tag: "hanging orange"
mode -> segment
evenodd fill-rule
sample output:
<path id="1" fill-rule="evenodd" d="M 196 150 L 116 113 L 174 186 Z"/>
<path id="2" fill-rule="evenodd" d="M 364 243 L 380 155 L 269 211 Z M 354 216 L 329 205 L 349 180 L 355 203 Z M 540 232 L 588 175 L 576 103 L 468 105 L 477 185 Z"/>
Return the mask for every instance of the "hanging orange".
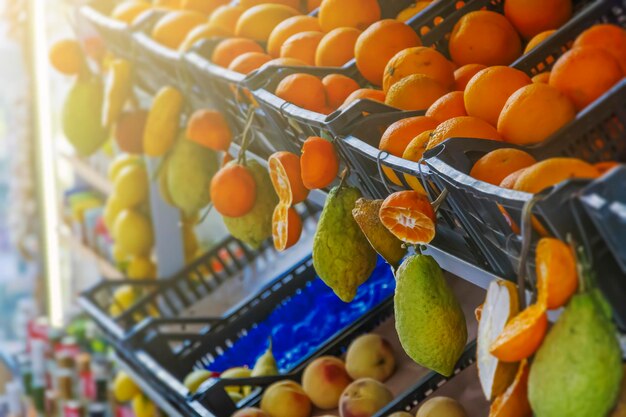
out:
<path id="1" fill-rule="evenodd" d="M 300 216 L 294 208 L 282 202 L 281 201 L 276 207 L 273 213 L 272 222 L 272 235 L 275 248 L 279 251 L 282 251 L 296 244 L 300 238 L 302 231 L 302 221 Z"/>
<path id="2" fill-rule="evenodd" d="M 243 216 L 252 210 L 256 201 L 256 183 L 248 168 L 243 165 L 237 163 L 231 162 L 217 172 L 211 181 L 210 194 L 214 208 L 221 214 L 228 217 L 239 217 Z"/>
<path id="3" fill-rule="evenodd" d="M 500 360 L 506 362 L 517 362 L 529 357 L 537 351 L 545 336 L 548 325 L 546 310 L 545 306 L 538 304 L 533 304 L 525 309 L 511 320 L 490 347 L 490 352 Z"/>
<path id="4" fill-rule="evenodd" d="M 199 109 L 192 114 L 187 123 L 186 132 L 186 138 L 215 151 L 228 151 L 232 140 L 232 133 L 223 115 L 219 112 L 215 110 L 203 109 Z"/>
<path id="5" fill-rule="evenodd" d="M 302 154 L 300 160 L 302 182 L 308 190 L 328 187 L 336 177 L 339 169 L 339 159 L 332 143 L 320 137 L 309 137 L 304 143 L 302 149 Z"/>
<path id="6" fill-rule="evenodd" d="M 570 247 L 560 240 L 553 238 L 543 238 L 538 241 L 536 252 L 536 271 L 538 294 L 539 302 L 545 303 L 546 307 L 551 310 L 564 306 L 578 288 L 578 278 L 575 257 Z"/>
<path id="7" fill-rule="evenodd" d="M 379 211 L 380 220 L 387 229 L 399 239 L 406 243 L 413 244 L 427 244 L 435 237 L 436 219 L 435 213 L 427 197 L 419 192 L 411 190 L 412 191 L 401 191 L 392 194 L 385 199 Z"/>
<path id="8" fill-rule="evenodd" d="M 309 191 L 303 184 L 301 174 L 300 157 L 290 152 L 282 151 L 273 154 L 268 158 L 269 172 L 274 188 L 281 202 L 289 206 L 297 204 L 303 201 L 307 198 Z"/>
<path id="9" fill-rule="evenodd" d="M 530 368 L 527 360 L 523 360 L 520 364 L 514 380 L 504 393 L 495 398 L 490 408 L 489 417 L 532 417 L 532 412 L 528 398 L 528 380 Z"/>

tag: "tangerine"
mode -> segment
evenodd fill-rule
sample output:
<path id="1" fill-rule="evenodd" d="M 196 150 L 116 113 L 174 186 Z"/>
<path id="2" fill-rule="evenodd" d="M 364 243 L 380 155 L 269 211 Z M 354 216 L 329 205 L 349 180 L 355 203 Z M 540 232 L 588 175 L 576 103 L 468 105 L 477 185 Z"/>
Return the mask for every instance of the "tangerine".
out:
<path id="1" fill-rule="evenodd" d="M 276 206 L 276 207 L 273 213 L 272 220 L 272 235 L 275 248 L 279 251 L 283 251 L 288 248 L 296 244 L 300 238 L 302 231 L 302 219 L 295 209 L 282 202 Z"/>
<path id="2" fill-rule="evenodd" d="M 309 74 L 300 73 L 289 75 L 281 80 L 276 89 L 275 94 L 279 97 L 286 101 L 294 104 L 300 107 L 319 113 L 323 112 L 326 107 L 326 96 L 324 86 L 319 78 Z"/>
<path id="3" fill-rule="evenodd" d="M 304 143 L 302 149 L 302 154 L 300 159 L 301 175 L 304 186 L 310 190 L 324 188 L 330 185 L 336 177 L 339 169 L 339 159 L 332 143 L 320 137 L 309 137 Z"/>
<path id="4" fill-rule="evenodd" d="M 548 310 L 552 310 L 564 306 L 575 293 L 578 287 L 578 277 L 575 257 L 571 248 L 566 244 L 558 239 L 545 237 L 539 240 L 536 249 L 536 276 L 539 302 L 544 303 Z"/>
<path id="5" fill-rule="evenodd" d="M 292 36 L 298 33 L 310 31 L 321 31 L 321 29 L 317 18 L 310 16 L 294 16 L 280 22 L 272 31 L 268 39 L 267 48 L 267 53 L 274 57 L 280 56 L 281 46 Z"/>
<path id="6" fill-rule="evenodd" d="M 302 61 L 311 66 L 315 65 L 315 59 L 316 51 L 320 42 L 324 36 L 323 32 L 315 31 L 305 31 L 293 35 L 284 42 L 280 49 L 280 57 L 285 58 L 293 58 Z"/>
<path id="7" fill-rule="evenodd" d="M 217 151 L 228 151 L 233 137 L 232 132 L 225 118 L 219 111 L 207 109 L 198 109 L 190 117 L 187 123 L 186 132 L 186 137 L 190 140 L 210 149 Z"/>
<path id="8" fill-rule="evenodd" d="M 454 71 L 455 83 L 455 91 L 464 91 L 468 83 L 473 76 L 483 69 L 488 68 L 484 65 L 480 64 L 467 64 L 458 68 Z"/>
<path id="9" fill-rule="evenodd" d="M 341 67 L 346 64 L 354 58 L 355 43 L 362 32 L 358 29 L 346 27 L 336 28 L 324 35 L 318 46 L 315 57 L 315 66 Z"/>
<path id="10" fill-rule="evenodd" d="M 248 74 L 258 69 L 273 59 L 271 56 L 267 54 L 259 52 L 247 52 L 237 57 L 229 64 L 228 69 L 242 74 Z"/>
<path id="11" fill-rule="evenodd" d="M 476 179 L 495 185 L 500 185 L 505 178 L 519 170 L 533 165 L 536 161 L 534 157 L 524 151 L 513 148 L 501 148 L 490 152 L 481 157 L 473 166 L 470 172 L 470 176 Z"/>
<path id="12" fill-rule="evenodd" d="M 433 104 L 438 99 L 447 93 L 449 90 L 437 81 L 423 74 L 414 74 L 406 77 L 395 83 L 389 90 L 386 95 L 385 104 L 403 110 L 425 110 Z"/>
<path id="13" fill-rule="evenodd" d="M 252 52 L 256 52 L 263 53 L 263 48 L 256 42 L 250 39 L 242 38 L 231 38 L 220 41 L 215 47 L 211 56 L 211 61 L 215 64 L 222 67 L 227 68 L 235 58 L 245 53 Z"/>
<path id="14" fill-rule="evenodd" d="M 547 30 L 558 29 L 571 18 L 573 11 L 572 0 L 506 0 L 504 6 L 504 14 L 520 34 L 526 39 L 530 39 L 536 35 Z"/>
<path id="15" fill-rule="evenodd" d="M 248 168 L 241 164 L 231 162 L 217 172 L 211 180 L 210 191 L 211 199 L 214 207 L 221 215 L 229 217 L 240 217 L 250 212 L 254 206 L 256 201 L 256 183 L 253 176 Z"/>
<path id="16" fill-rule="evenodd" d="M 463 116 L 453 118 L 439 124 L 431 134 L 431 138 L 427 146 L 427 150 L 431 149 L 447 139 L 455 137 L 466 138 L 476 138 L 501 141 L 502 140 L 495 128 L 483 120 L 472 116 Z"/>
<path id="17" fill-rule="evenodd" d="M 407 76 L 414 74 L 423 74 L 437 81 L 443 86 L 447 88 L 452 88 L 455 82 L 454 75 L 454 71 L 450 62 L 440 53 L 434 49 L 427 47 L 419 46 L 402 50 L 392 57 L 387 64 L 384 71 L 383 84 L 383 91 L 387 92 L 394 84 Z"/>
<path id="18" fill-rule="evenodd" d="M 355 91 L 359 89 L 358 83 L 349 77 L 339 74 L 330 74 L 321 79 L 325 90 L 328 104 L 332 109 L 336 109 L 341 106 L 350 95 Z"/>
<path id="19" fill-rule="evenodd" d="M 454 91 L 444 95 L 438 99 L 430 106 L 426 112 L 426 115 L 435 119 L 440 123 L 455 117 L 466 116 L 467 115 L 464 103 L 464 95 L 462 91 Z"/>
<path id="20" fill-rule="evenodd" d="M 321 28 L 325 32 L 329 32 L 334 29 L 342 27 L 352 27 L 360 30 L 364 30 L 381 18 L 381 11 L 380 6 L 377 0 L 323 0 L 320 5 L 318 15 Z"/>
<path id="21" fill-rule="evenodd" d="M 428 244 L 435 237 L 436 219 L 436 215 L 428 199 L 425 195 L 413 190 L 396 192 L 390 195 L 384 200 L 379 212 L 380 220 L 387 229 L 399 239 L 406 243 L 413 244 Z"/>
<path id="22" fill-rule="evenodd" d="M 269 171 L 273 186 L 281 202 L 290 206 L 303 202 L 307 197 L 310 191 L 303 184 L 301 173 L 301 164 L 299 156 L 290 152 L 281 151 L 273 154 L 268 158 Z"/>
<path id="23" fill-rule="evenodd" d="M 573 46 L 575 48 L 586 46 L 597 47 L 602 49 L 611 54 L 619 63 L 623 73 L 626 74 L 626 30 L 619 26 L 612 24 L 597 24 L 581 33 L 576 39 Z"/>
<path id="24" fill-rule="evenodd" d="M 548 321 L 545 306 L 538 304 L 532 304 L 508 322 L 503 330 L 490 347 L 490 353 L 503 362 L 518 362 L 529 357 L 536 352 L 543 340 L 547 331 Z"/>

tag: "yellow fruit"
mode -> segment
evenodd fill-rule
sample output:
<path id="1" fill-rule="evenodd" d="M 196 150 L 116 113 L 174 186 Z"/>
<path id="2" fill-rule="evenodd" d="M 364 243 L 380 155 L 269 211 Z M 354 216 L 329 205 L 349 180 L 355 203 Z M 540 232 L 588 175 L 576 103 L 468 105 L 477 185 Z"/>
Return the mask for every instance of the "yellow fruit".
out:
<path id="1" fill-rule="evenodd" d="M 113 184 L 113 195 L 122 208 L 133 208 L 138 206 L 148 200 L 149 183 L 147 171 L 143 164 L 135 164 L 124 167 L 117 175 Z"/>
<path id="2" fill-rule="evenodd" d="M 113 236 L 116 241 L 116 245 L 125 253 L 136 256 L 145 256 L 149 254 L 154 243 L 152 226 L 149 220 L 141 214 L 133 210 L 125 209 L 117 216 L 114 226 Z"/>
<path id="3" fill-rule="evenodd" d="M 146 397 L 140 393 L 133 398 L 132 403 L 132 409 L 135 417 L 155 417 L 157 412 L 155 405 Z"/>
<path id="4" fill-rule="evenodd" d="M 149 156 L 162 156 L 170 149 L 174 142 L 179 128 L 179 121 L 184 99 L 181 93 L 176 89 L 170 86 L 166 86 L 159 90 L 153 101 L 152 106 L 149 112 L 144 130 L 143 143 L 145 154 Z"/>
<path id="5" fill-rule="evenodd" d="M 120 211 L 125 208 L 117 198 L 113 196 L 108 198 L 104 208 L 103 216 L 104 222 L 110 233 L 112 231 L 115 220 Z"/>
<path id="6" fill-rule="evenodd" d="M 127 166 L 138 163 L 142 163 L 142 159 L 140 156 L 131 154 L 120 154 L 114 159 L 108 169 L 107 177 L 110 181 L 114 181 L 121 169 Z"/>
<path id="7" fill-rule="evenodd" d="M 140 393 L 139 389 L 132 379 L 123 371 L 119 371 L 117 374 L 113 383 L 113 392 L 115 399 L 119 402 L 127 402 L 133 399 L 136 395 Z"/>
<path id="8" fill-rule="evenodd" d="M 155 24 L 152 30 L 152 38 L 161 44 L 171 49 L 177 49 L 184 40 L 188 33 L 195 27 L 208 21 L 206 16 L 199 12 L 185 10 L 173 11 L 166 14 Z"/>
<path id="9" fill-rule="evenodd" d="M 112 254 L 113 260 L 117 263 L 121 263 L 125 262 L 128 258 L 129 254 L 124 251 L 120 246 L 121 245 L 114 244 L 112 248 Z M 111 235 L 113 232 L 113 228 L 111 228 L 110 231 Z"/>
<path id="10" fill-rule="evenodd" d="M 270 35 L 274 28 L 281 22 L 291 17 L 299 14 L 299 12 L 291 7 L 279 4 L 260 4 L 245 11 L 238 20 L 235 32 L 236 36 L 244 37 L 263 42 L 267 42 Z"/>
<path id="11" fill-rule="evenodd" d="M 135 279 L 147 279 L 156 278 L 157 268 L 154 262 L 150 258 L 139 256 L 141 257 L 133 257 L 130 261 L 127 268 L 126 274 L 128 278 Z"/>
<path id="12" fill-rule="evenodd" d="M 111 62 L 109 72 L 107 75 L 105 83 L 105 95 L 102 112 L 102 125 L 109 128 L 116 122 L 120 115 L 126 102 L 130 96 L 132 91 L 132 65 L 129 61 L 122 59 L 116 59 Z"/>
<path id="13" fill-rule="evenodd" d="M 120 287 L 114 292 L 113 297 L 113 304 L 115 305 L 124 311 L 133 305 L 136 299 L 136 295 L 132 286 L 128 285 L 125 285 Z"/>

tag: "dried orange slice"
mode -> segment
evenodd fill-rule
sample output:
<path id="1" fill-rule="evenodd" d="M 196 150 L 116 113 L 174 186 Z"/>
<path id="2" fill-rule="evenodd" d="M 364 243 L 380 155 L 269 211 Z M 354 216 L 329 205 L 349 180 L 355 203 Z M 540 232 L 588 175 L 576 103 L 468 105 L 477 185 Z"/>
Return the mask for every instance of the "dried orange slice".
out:
<path id="1" fill-rule="evenodd" d="M 392 194 L 385 199 L 381 207 L 379 214 L 381 221 L 386 228 L 399 239 L 406 243 L 413 244 L 428 244 L 435 236 L 436 215 L 427 197 L 416 191 L 410 191 L 401 191 Z"/>
<path id="2" fill-rule="evenodd" d="M 556 309 L 565 305 L 578 288 L 578 278 L 575 257 L 570 247 L 560 240 L 553 238 L 543 238 L 538 241 L 536 252 L 536 270 L 538 294 L 539 302 L 544 304 L 548 309 Z"/>
<path id="3" fill-rule="evenodd" d="M 546 334 L 548 323 L 545 306 L 541 304 L 533 304 L 524 310 L 510 321 L 495 341 L 491 344 L 490 353 L 502 361 L 507 362 L 517 362 L 529 357 L 539 348 Z"/>
<path id="4" fill-rule="evenodd" d="M 279 197 L 280 201 L 288 206 L 300 203 L 307 198 L 309 191 L 304 185 L 301 178 L 300 157 L 297 155 L 289 152 L 281 151 L 273 154 L 268 158 L 269 171 L 273 186 Z"/>
<path id="5" fill-rule="evenodd" d="M 283 203 L 279 203 L 276 207 L 273 213 L 272 224 L 272 233 L 274 245 L 278 251 L 282 251 L 292 246 L 299 241 L 302 231 L 302 221 L 299 215 L 295 209 Z"/>
<path id="6" fill-rule="evenodd" d="M 505 392 L 495 399 L 490 408 L 489 417 L 532 417 L 532 412 L 528 398 L 528 380 L 530 367 L 527 360 L 523 360 L 520 364 L 514 380 Z"/>

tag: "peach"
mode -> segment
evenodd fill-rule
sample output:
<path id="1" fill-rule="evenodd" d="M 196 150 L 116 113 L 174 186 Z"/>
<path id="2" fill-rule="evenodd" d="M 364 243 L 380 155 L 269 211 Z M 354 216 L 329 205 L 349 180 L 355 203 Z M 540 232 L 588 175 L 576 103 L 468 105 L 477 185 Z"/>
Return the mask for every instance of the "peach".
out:
<path id="1" fill-rule="evenodd" d="M 343 361 L 335 357 L 329 356 L 325 356 L 316 359 L 307 366 L 303 374 L 302 381 L 302 385 L 305 392 L 309 397 L 314 405 L 325 410 L 336 408 L 339 402 L 339 398 L 344 390 L 352 381 L 345 368 Z"/>
<path id="2" fill-rule="evenodd" d="M 376 334 L 366 334 L 354 340 L 349 347 L 346 356 L 346 369 L 348 373 L 353 379 L 366 378 L 372 378 L 378 381 L 383 382 L 389 378 L 393 373 L 395 369 L 395 359 L 392 347 L 388 341 L 382 337 Z"/>
<path id="3" fill-rule="evenodd" d="M 370 417 L 374 415 L 387 404 L 393 400 L 393 396 L 387 387 L 375 379 L 369 378 L 362 378 L 351 383 L 343 392 L 339 403 L 340 417 Z"/>
<path id="4" fill-rule="evenodd" d="M 252 407 L 248 407 L 240 410 L 234 413 L 231 417 L 270 417 L 265 412 L 260 409 Z"/>
<path id="5" fill-rule="evenodd" d="M 308 417 L 311 415 L 312 407 L 310 400 L 300 385 L 295 382 L 289 380 L 285 380 L 270 385 L 266 390 L 261 401 L 261 408 L 264 412 L 272 417 Z"/>

